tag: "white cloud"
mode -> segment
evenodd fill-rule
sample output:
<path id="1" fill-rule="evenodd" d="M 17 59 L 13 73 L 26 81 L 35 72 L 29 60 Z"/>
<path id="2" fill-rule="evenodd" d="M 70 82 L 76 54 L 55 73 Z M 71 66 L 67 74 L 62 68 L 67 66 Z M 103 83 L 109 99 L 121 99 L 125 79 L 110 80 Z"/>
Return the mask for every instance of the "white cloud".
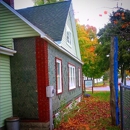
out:
<path id="1" fill-rule="evenodd" d="M 32 0 L 14 0 L 14 5 L 15 9 L 19 9 L 29 7 L 34 6 L 34 4 Z"/>

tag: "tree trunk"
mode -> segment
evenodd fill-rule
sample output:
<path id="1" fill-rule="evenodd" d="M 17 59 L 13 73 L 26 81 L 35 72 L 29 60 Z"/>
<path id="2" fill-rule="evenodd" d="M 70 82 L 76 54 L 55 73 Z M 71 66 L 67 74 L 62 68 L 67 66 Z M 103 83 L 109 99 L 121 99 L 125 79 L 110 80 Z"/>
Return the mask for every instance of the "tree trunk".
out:
<path id="1" fill-rule="evenodd" d="M 121 84 L 122 82 L 125 86 L 126 84 L 126 72 L 124 68 L 124 65 L 122 65 L 121 70 Z"/>
<path id="2" fill-rule="evenodd" d="M 114 37 L 111 38 L 110 54 L 110 107 L 111 115 L 112 125 L 116 125 L 116 102 L 115 95 L 114 80 Z"/>
<path id="3" fill-rule="evenodd" d="M 122 65 L 121 68 L 121 83 L 125 82 L 124 81 L 124 65 Z"/>
<path id="4" fill-rule="evenodd" d="M 92 78 L 92 94 L 93 92 L 93 88 L 95 84 L 94 83 L 94 78 Z"/>
<path id="5" fill-rule="evenodd" d="M 124 85 L 126 85 L 126 71 L 124 69 L 124 76 L 123 74 L 124 78 Z"/>
<path id="6" fill-rule="evenodd" d="M 94 87 L 95 83 L 94 82 L 94 78 L 92 78 L 92 84 Z"/>

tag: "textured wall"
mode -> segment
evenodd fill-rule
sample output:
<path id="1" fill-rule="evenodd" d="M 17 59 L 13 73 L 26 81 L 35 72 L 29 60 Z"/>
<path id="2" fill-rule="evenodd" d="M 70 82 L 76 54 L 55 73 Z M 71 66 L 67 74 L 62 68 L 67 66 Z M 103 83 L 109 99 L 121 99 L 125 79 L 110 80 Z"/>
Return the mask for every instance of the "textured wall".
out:
<path id="1" fill-rule="evenodd" d="M 65 98 L 66 102 L 70 102 L 73 99 L 79 96 L 80 94 L 81 96 L 82 91 L 82 87 L 79 87 L 78 84 L 78 70 L 79 66 L 81 69 L 81 64 L 76 61 L 63 53 L 55 48 L 49 44 L 48 49 L 48 53 L 49 61 L 48 59 L 49 65 L 49 84 L 55 86 L 56 89 L 56 85 L 55 68 L 55 57 L 62 59 L 62 64 L 63 80 L 63 93 L 55 96 L 53 98 L 53 109 L 55 113 L 59 107 L 60 103 L 60 101 L 64 100 Z M 72 90 L 69 91 L 68 88 L 68 63 L 70 63 L 74 65 L 75 65 L 76 69 L 76 89 Z"/>
<path id="2" fill-rule="evenodd" d="M 37 119 L 38 117 L 38 105 L 37 103 L 38 99 L 36 89 L 37 91 L 37 81 L 36 72 L 36 68 L 35 43 L 35 39 L 33 38 L 27 38 L 23 39 L 15 39 L 14 42 L 14 48 L 17 52 L 14 57 L 11 57 L 11 79 L 12 91 L 13 109 L 13 113 L 21 118 L 30 119 Z"/>

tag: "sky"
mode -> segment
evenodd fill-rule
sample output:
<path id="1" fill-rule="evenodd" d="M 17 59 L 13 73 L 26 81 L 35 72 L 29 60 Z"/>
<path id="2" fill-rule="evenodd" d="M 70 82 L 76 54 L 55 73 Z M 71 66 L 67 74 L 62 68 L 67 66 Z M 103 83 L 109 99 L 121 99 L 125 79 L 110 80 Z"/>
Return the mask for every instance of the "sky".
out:
<path id="1" fill-rule="evenodd" d="M 73 7 L 74 11 L 75 18 L 78 19 L 79 19 L 80 24 L 88 25 L 93 26 L 97 28 L 97 31 L 99 31 L 99 29 L 103 28 L 105 24 L 107 24 L 109 21 L 109 16 L 111 12 L 115 10 L 114 6 L 115 7 L 117 7 L 117 2 L 119 7 L 122 7 L 126 9 L 130 9 L 130 7 L 129 0 L 72 0 Z M 14 0 L 14 3 L 15 9 L 19 9 L 29 7 L 34 6 L 34 4 L 32 0 Z M 104 11 L 108 13 L 106 15 L 104 12 Z"/>

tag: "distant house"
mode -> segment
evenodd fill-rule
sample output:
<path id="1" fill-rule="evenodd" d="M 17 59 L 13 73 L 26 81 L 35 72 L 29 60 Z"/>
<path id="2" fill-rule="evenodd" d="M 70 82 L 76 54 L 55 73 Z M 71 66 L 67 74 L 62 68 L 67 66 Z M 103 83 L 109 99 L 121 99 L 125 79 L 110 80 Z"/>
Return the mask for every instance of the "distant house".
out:
<path id="1" fill-rule="evenodd" d="M 35 128 L 39 130 L 45 129 L 49 129 L 49 100 L 46 96 L 46 87 L 51 85 L 55 87 L 56 93 L 53 99 L 53 114 L 57 113 L 61 101 L 65 99 L 66 103 L 70 103 L 74 99 L 78 99 L 80 100 L 82 92 L 82 65 L 77 35 L 75 22 L 71 0 L 67 1 L 50 4 L 18 10 L 13 9 L 10 5 L 14 2 L 10 0 L 0 1 L 0 130 L 4 128 L 4 120 L 8 117 L 12 116 L 16 116 L 20 117 L 21 123 L 21 129 L 25 130 L 31 128 Z"/>

